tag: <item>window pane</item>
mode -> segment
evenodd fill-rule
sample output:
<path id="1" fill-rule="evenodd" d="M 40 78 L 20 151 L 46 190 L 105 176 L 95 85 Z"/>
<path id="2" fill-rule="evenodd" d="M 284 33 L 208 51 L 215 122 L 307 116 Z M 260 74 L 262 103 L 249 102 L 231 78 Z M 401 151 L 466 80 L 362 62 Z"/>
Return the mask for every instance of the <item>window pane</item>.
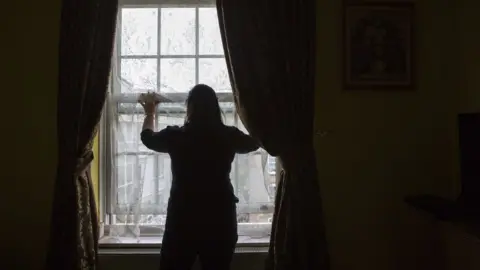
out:
<path id="1" fill-rule="evenodd" d="M 153 194 L 155 194 L 154 189 L 156 180 L 154 166 L 154 156 L 138 155 L 121 155 L 117 157 L 116 164 L 117 186 L 117 194 L 118 204 L 135 204 L 137 197 L 140 197 L 143 203 L 154 203 L 154 198 Z"/>
<path id="2" fill-rule="evenodd" d="M 161 67 L 161 87 L 160 91 L 169 93 L 176 92 L 187 92 L 194 86 L 195 82 L 195 59 L 184 59 L 174 58 L 172 59 L 161 59 L 160 63 Z"/>
<path id="3" fill-rule="evenodd" d="M 172 179 L 171 168 L 171 162 L 169 154 L 162 154 L 162 153 L 158 155 L 158 174 L 159 172 L 158 181 L 158 187 L 156 191 L 157 203 L 165 210 L 168 203 L 169 198 Z"/>
<path id="4" fill-rule="evenodd" d="M 161 8 L 161 55 L 191 55 L 195 54 L 195 8 Z"/>
<path id="5" fill-rule="evenodd" d="M 218 55 L 223 55 L 224 53 L 220 32 L 218 19 L 217 12 L 217 8 L 199 8 L 199 54 Z"/>
<path id="6" fill-rule="evenodd" d="M 275 175 L 271 175 L 268 171 L 268 163 L 267 165 L 268 154 L 262 151 L 258 151 L 249 154 L 236 156 L 235 165 L 236 169 L 233 176 L 231 176 L 234 180 L 234 185 L 236 193 L 240 200 L 240 204 L 249 205 L 256 205 L 258 206 L 272 204 L 274 200 Z M 257 209 L 258 213 L 263 211 L 258 211 L 262 209 Z"/>
<path id="7" fill-rule="evenodd" d="M 121 92 L 125 93 L 144 92 L 149 90 L 153 90 L 157 89 L 157 59 L 121 59 Z"/>
<path id="8" fill-rule="evenodd" d="M 199 82 L 213 87 L 216 92 L 232 92 L 227 68 L 226 64 L 226 60 L 223 58 L 212 58 L 210 59 L 199 59 Z"/>
<path id="9" fill-rule="evenodd" d="M 122 186 L 117 189 L 117 200 L 118 204 L 125 204 L 129 201 L 127 199 L 130 186 Z"/>
<path id="10" fill-rule="evenodd" d="M 276 173 L 276 158 L 269 155 L 268 158 L 268 170 L 269 174 L 275 175 Z"/>
<path id="11" fill-rule="evenodd" d="M 147 149 L 143 144 L 140 139 L 140 134 L 144 119 L 143 115 L 137 114 L 128 115 L 126 114 L 122 114 L 118 116 L 118 124 L 115 135 L 115 140 L 118 153 L 129 152 L 150 152 L 151 150 Z"/>
<path id="12" fill-rule="evenodd" d="M 237 168 L 237 174 L 240 175 L 238 181 L 238 193 L 245 204 L 266 203 L 268 202 L 273 203 L 276 190 L 276 186 L 275 165 L 276 161 L 274 157 L 268 155 L 265 150 L 261 149 L 259 151 L 245 155 L 236 155 L 239 162 Z M 273 216 L 270 214 L 251 214 L 249 218 L 249 222 L 267 222 Z M 240 119 L 238 119 L 237 126 L 239 129 L 248 134 L 248 132 L 244 126 Z"/>
<path id="13" fill-rule="evenodd" d="M 227 125 L 233 126 L 235 125 L 235 121 L 237 117 L 237 116 L 235 113 L 235 105 L 232 103 L 228 102 L 223 102 L 222 104 L 221 102 L 221 107 L 224 117 L 224 123 Z"/>
<path id="14" fill-rule="evenodd" d="M 157 119 L 158 127 L 159 130 L 168 127 L 166 126 L 178 125 L 182 125 L 184 122 L 185 116 L 185 112 L 172 112 L 168 113 L 159 115 Z"/>
<path id="15" fill-rule="evenodd" d="M 158 44 L 158 8 L 123 8 L 122 11 L 121 22 L 122 26 L 121 31 L 121 55 L 152 55 L 157 54 Z"/>

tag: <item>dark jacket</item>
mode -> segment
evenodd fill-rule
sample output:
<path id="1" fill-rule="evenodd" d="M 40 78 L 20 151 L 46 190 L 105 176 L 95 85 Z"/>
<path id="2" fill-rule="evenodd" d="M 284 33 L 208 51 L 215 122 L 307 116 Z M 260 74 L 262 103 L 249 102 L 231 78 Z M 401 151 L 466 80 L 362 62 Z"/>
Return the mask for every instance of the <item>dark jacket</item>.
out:
<path id="1" fill-rule="evenodd" d="M 172 181 L 168 211 L 168 215 L 172 216 L 171 209 L 177 209 L 175 216 L 184 214 L 189 215 L 193 212 L 197 211 L 218 213 L 224 211 L 226 205 L 238 202 L 233 190 L 230 179 L 231 164 L 236 154 L 245 154 L 256 150 L 260 147 L 255 140 L 235 127 L 223 125 L 209 128 L 188 124 L 183 126 L 169 126 L 158 132 L 150 130 L 144 130 L 141 134 L 141 140 L 146 147 L 157 152 L 168 153 L 171 158 Z"/>

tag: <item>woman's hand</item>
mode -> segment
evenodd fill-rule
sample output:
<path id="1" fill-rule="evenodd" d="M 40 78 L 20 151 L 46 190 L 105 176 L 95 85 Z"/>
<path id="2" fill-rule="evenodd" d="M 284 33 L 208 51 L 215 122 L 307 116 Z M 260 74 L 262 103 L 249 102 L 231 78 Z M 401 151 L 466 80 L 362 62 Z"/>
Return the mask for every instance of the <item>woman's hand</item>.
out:
<path id="1" fill-rule="evenodd" d="M 151 101 L 145 102 L 140 102 L 140 103 L 144 109 L 146 115 L 155 115 L 157 106 L 159 103 L 160 102 L 155 102 Z"/>
<path id="2" fill-rule="evenodd" d="M 141 94 L 138 100 L 141 105 L 144 109 L 146 115 L 155 115 L 157 106 L 160 102 L 159 101 L 156 97 L 154 93 L 149 93 L 145 94 Z"/>

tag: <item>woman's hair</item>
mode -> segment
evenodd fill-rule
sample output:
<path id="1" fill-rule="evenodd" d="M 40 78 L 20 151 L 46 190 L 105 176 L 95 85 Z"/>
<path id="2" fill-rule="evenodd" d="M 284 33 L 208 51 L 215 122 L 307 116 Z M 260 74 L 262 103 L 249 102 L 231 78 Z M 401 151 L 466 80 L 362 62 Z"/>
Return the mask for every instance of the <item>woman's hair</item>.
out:
<path id="1" fill-rule="evenodd" d="M 185 124 L 217 125 L 219 124 L 223 124 L 222 113 L 215 91 L 211 87 L 207 85 L 202 84 L 198 84 L 192 88 L 189 92 L 186 102 L 187 110 L 185 120 Z"/>

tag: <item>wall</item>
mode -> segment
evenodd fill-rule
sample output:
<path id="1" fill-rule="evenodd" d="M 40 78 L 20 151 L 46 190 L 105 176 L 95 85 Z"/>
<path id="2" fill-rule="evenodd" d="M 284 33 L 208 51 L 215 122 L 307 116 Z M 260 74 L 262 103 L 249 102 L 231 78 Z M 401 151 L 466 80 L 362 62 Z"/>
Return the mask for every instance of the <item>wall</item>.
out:
<path id="1" fill-rule="evenodd" d="M 413 93 L 393 92 L 345 92 L 341 90 L 340 1 L 318 0 L 318 85 L 316 126 L 320 129 L 329 129 L 333 132 L 324 139 L 316 139 L 320 176 L 325 203 L 328 235 L 334 270 L 349 269 L 421 269 L 436 263 L 431 257 L 442 255 L 443 249 L 427 252 L 436 242 L 433 231 L 434 222 L 422 219 L 402 203 L 403 195 L 426 192 L 452 196 L 452 187 L 457 175 L 454 118 L 456 111 L 475 111 L 480 107 L 479 42 L 474 35 L 478 25 L 478 4 L 473 1 L 419 0 L 417 30 L 418 89 Z M 8 269 L 42 269 L 45 256 L 56 162 L 56 129 L 57 53 L 60 1 L 40 1 L 25 0 L 4 2 L 3 9 L 7 11 L 1 18 L 1 31 L 9 42 L 2 42 L 4 70 L 1 74 L 4 102 L 0 109 L 4 116 L 4 126 L 11 128 L 2 133 L 2 161 L 2 187 L 0 194 L 2 205 L 2 216 L 7 218 L 2 224 L 2 265 L 9 265 Z M 456 23 L 451 25 L 448 18 Z"/>
<path id="2" fill-rule="evenodd" d="M 471 45 L 466 40 L 474 33 L 473 16 L 463 19 L 464 14 L 455 14 L 462 5 L 474 13 L 471 1 L 421 0 L 416 1 L 415 52 L 417 87 L 415 91 L 342 91 L 341 46 L 341 1 L 319 0 L 317 10 L 317 62 L 316 129 L 331 131 L 326 137 L 316 137 L 315 141 L 325 212 L 328 239 L 331 253 L 333 270 L 360 269 L 445 269 L 444 258 L 448 250 L 441 238 L 441 230 L 436 222 L 423 217 L 402 203 L 405 195 L 425 193 L 454 197 L 458 189 L 458 173 L 455 118 L 459 111 L 471 111 L 479 108 L 478 49 L 478 43 Z M 463 44 L 459 45 L 458 40 L 461 36 Z M 472 54 L 476 54 L 476 60 L 471 59 Z M 475 60 L 477 69 L 472 66 Z"/>
<path id="3" fill-rule="evenodd" d="M 480 38 L 478 34 L 476 36 L 474 31 L 478 31 L 478 25 L 480 25 L 480 19 L 478 11 L 480 10 L 480 2 L 469 0 L 457 0 L 453 9 L 454 19 L 455 34 L 454 38 L 457 48 L 454 52 L 457 58 L 457 62 L 455 66 L 460 75 L 457 88 L 456 89 L 461 93 L 460 106 L 460 111 L 471 112 L 478 112 L 480 108 Z"/>
<path id="4" fill-rule="evenodd" d="M 1 84 L 3 104 L 0 108 L 3 127 L 2 132 L 1 183 L 0 195 L 2 223 L 1 227 L 2 237 L 1 247 L 2 269 L 43 269 L 49 228 L 52 197 L 56 166 L 56 100 L 57 84 L 58 40 L 60 5 L 60 0 L 46 1 L 23 0 L 2 2 L 1 30 L 2 36 L 2 60 Z"/>
<path id="5" fill-rule="evenodd" d="M 480 269 L 480 259 L 478 255 L 480 252 L 480 243 L 479 239 L 471 234 L 466 233 L 463 229 L 458 226 L 454 226 L 449 223 L 442 223 L 441 225 L 445 236 L 444 238 L 444 242 L 447 248 L 446 264 L 449 270 L 475 270 Z"/>
<path id="6" fill-rule="evenodd" d="M 459 78 L 456 89 L 460 93 L 459 106 L 459 110 L 463 112 L 480 112 L 480 36 L 471 33 L 478 32 L 478 25 L 480 25 L 480 19 L 478 12 L 480 9 L 480 1 L 458 0 L 455 4 L 453 12 L 454 16 L 454 23 L 455 35 L 453 36 L 457 48 L 454 52 L 456 59 L 455 68 L 458 69 Z M 447 264 L 449 270 L 472 270 L 480 268 L 480 243 L 479 239 L 467 233 L 457 226 L 453 226 L 450 224 L 442 224 L 443 230 L 445 235 L 444 240 L 448 249 L 447 255 Z"/>

